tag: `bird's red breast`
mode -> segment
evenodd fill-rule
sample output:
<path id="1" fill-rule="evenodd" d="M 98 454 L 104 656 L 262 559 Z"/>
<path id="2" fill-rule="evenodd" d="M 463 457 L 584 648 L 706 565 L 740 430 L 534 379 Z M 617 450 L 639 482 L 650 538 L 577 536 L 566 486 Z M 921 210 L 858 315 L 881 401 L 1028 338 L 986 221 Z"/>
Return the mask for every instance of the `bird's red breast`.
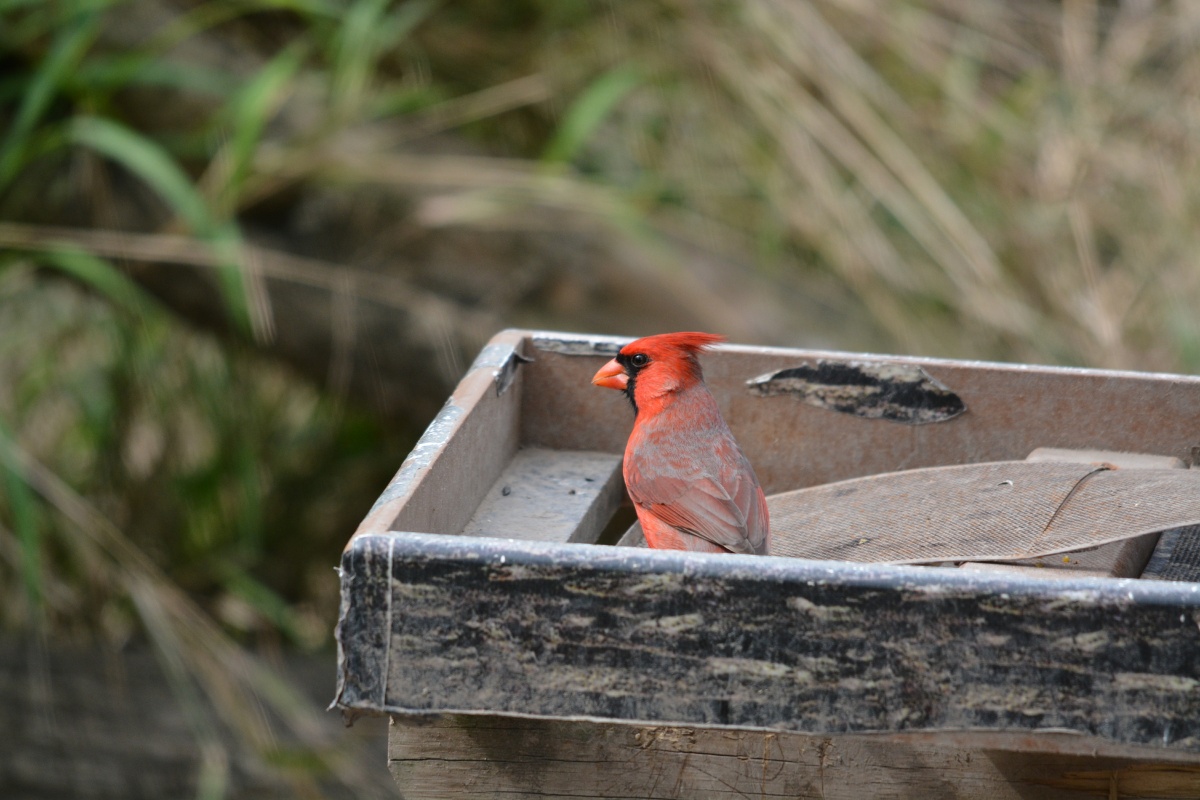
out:
<path id="1" fill-rule="evenodd" d="M 627 345 L 592 378 L 595 384 L 624 391 L 635 408 L 636 420 L 625 451 L 623 467 L 626 485 L 649 545 L 655 548 L 764 554 L 769 550 L 769 523 L 765 497 L 753 470 L 720 413 L 714 397 L 705 384 L 697 355 L 705 348 L 724 339 L 711 333 L 683 332 L 642 338 Z"/>

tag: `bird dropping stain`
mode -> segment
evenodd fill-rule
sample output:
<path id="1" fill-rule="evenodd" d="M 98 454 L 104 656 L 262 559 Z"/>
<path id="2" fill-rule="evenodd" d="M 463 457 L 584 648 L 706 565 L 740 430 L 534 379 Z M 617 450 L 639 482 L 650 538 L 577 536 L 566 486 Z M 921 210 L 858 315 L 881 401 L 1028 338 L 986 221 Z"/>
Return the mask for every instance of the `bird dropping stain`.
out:
<path id="1" fill-rule="evenodd" d="M 792 395 L 813 406 L 870 419 L 881 419 L 913 425 L 947 421 L 966 411 L 966 405 L 959 396 L 916 365 L 866 361 L 841 361 L 820 359 L 814 366 L 807 363 L 765 374 L 747 381 L 751 393 L 761 397 Z"/>
<path id="2" fill-rule="evenodd" d="M 578 338 L 535 336 L 532 341 L 535 348 L 542 351 L 573 356 L 594 356 L 598 355 L 615 356 L 629 340 L 610 337 L 582 337 Z"/>

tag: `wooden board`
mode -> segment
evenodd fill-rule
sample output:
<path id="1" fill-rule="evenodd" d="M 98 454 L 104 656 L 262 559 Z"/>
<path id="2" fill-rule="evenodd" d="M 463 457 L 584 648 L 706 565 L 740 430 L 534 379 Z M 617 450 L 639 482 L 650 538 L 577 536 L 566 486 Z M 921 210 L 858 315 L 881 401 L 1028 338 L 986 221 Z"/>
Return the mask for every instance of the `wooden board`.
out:
<path id="1" fill-rule="evenodd" d="M 1200 761 L 1200 585 L 1150 581 L 1027 581 L 960 570 L 837 564 L 755 556 L 704 557 L 699 554 L 414 534 L 360 537 L 342 561 L 346 608 L 340 632 L 346 655 L 341 706 L 385 712 L 492 713 L 784 730 L 825 735 L 975 729 L 1011 732 L 1069 730 L 1114 744 L 1156 747 Z"/>
<path id="2" fill-rule="evenodd" d="M 403 797 L 427 800 L 456 799 L 464 796 L 518 798 L 783 798 L 833 800 L 1083 800 L 1087 798 L 1200 798 L 1200 767 L 1155 760 L 1151 749 L 1141 759 L 1057 752 L 1058 748 L 1082 745 L 1055 734 L 971 747 L 958 737 L 921 738 L 854 736 L 830 737 L 794 733 L 526 719 L 495 716 L 396 716 L 389 729 L 389 766 Z"/>
<path id="3" fill-rule="evenodd" d="M 1143 573 L 1143 578 L 1159 580 L 1200 582 L 1200 525 L 1164 532 Z"/>
<path id="4" fill-rule="evenodd" d="M 358 528 L 356 533 L 377 533 L 389 530 L 436 532 L 461 532 L 490 488 L 518 450 L 521 423 L 520 413 L 523 382 L 517 379 L 525 358 L 521 353 L 525 337 L 514 330 L 499 333 L 480 354 Z"/>
<path id="5" fill-rule="evenodd" d="M 621 471 L 621 456 L 607 453 L 545 450 L 541 448 L 527 448 L 517 452 L 480 503 L 473 516 L 464 526 L 463 535 L 564 542 L 594 543 L 620 504 L 624 492 Z"/>
<path id="6" fill-rule="evenodd" d="M 1156 535 L 1160 530 L 1200 523 L 1200 471 L 1172 469 L 1109 469 L 1088 464 L 1013 461 L 948 466 L 882 474 L 769 496 L 773 555 L 856 562 L 917 564 L 950 561 L 998 561 L 1049 557 L 1136 537 Z"/>
<path id="7" fill-rule="evenodd" d="M 1027 576 L 1051 579 L 1082 576 L 1132 578 L 1140 576 L 1159 540 L 1159 532 L 1148 534 L 1060 556 L 1015 561 L 1010 564 L 985 564 L 981 562 L 963 563 L 962 568 L 990 570 L 1008 569 Z M 1187 469 L 1187 465 L 1178 458 L 1139 453 L 1128 453 L 1098 450 L 1072 450 L 1057 448 L 1040 448 L 1029 454 L 1025 461 L 1036 463 L 1054 462 L 1099 463 L 1111 464 L 1121 469 Z"/>
<path id="8" fill-rule="evenodd" d="M 625 398 L 590 385 L 590 375 L 628 339 L 513 330 L 499 333 L 481 354 L 364 521 L 343 555 L 337 705 L 352 713 L 454 711 L 547 717 L 426 735 L 441 748 L 392 757 L 406 797 L 440 797 L 436 773 L 464 781 L 453 796 L 585 795 L 596 788 L 563 761 L 595 764 L 594 774 L 616 782 L 590 796 L 720 796 L 731 783 L 741 795 L 778 796 L 827 796 L 864 775 L 862 796 L 956 797 L 951 760 L 971 755 L 993 765 L 962 779 L 988 788 L 972 796 L 1001 798 L 999 779 L 1012 781 L 1020 797 L 1046 797 L 1037 775 L 1059 776 L 1051 790 L 1098 797 L 1195 797 L 1192 767 L 1162 768 L 1161 762 L 1200 765 L 1200 586 L 1074 577 L 1048 583 L 1024 575 L 660 552 L 476 538 L 494 532 L 511 539 L 591 540 L 614 498 L 606 489 L 567 502 L 552 525 L 523 524 L 499 500 L 532 451 L 542 465 L 592 452 L 616 465 L 633 421 Z M 769 493 L 891 471 L 1022 458 L 1036 447 L 1154 452 L 1190 463 L 1200 448 L 1200 378 L 737 346 L 729 345 L 702 356 L 707 382 Z M 1047 730 L 1071 729 L 1112 762 L 1053 761 L 1091 755 L 1050 749 L 1017 764 L 994 737 L 1035 735 L 1034 748 L 1048 748 Z M 794 744 L 776 784 L 750 766 L 770 736 Z M 970 745 L 941 738 L 945 728 L 971 728 Z M 552 477 L 543 470 L 538 498 L 559 497 Z M 884 746 L 865 733 L 905 738 Z M 847 394 L 838 382 L 849 374 L 857 382 Z M 655 776 L 647 793 L 642 764 Z"/>
<path id="9" fill-rule="evenodd" d="M 878 473 L 943 465 L 1023 459 L 1037 448 L 1096 449 L 1160 454 L 1191 463 L 1193 447 L 1200 446 L 1200 377 L 757 347 L 724 344 L 701 357 L 706 380 L 768 494 Z M 590 377 L 629 338 L 538 332 L 528 332 L 524 352 L 536 360 L 522 368 L 522 444 L 558 449 L 622 452 L 634 417 L 627 401 L 618 393 L 592 387 Z M 916 365 L 964 401 L 966 412 L 942 422 L 916 425 L 859 417 L 813 406 L 788 393 L 761 397 L 746 383 L 766 373 L 820 360 Z"/>

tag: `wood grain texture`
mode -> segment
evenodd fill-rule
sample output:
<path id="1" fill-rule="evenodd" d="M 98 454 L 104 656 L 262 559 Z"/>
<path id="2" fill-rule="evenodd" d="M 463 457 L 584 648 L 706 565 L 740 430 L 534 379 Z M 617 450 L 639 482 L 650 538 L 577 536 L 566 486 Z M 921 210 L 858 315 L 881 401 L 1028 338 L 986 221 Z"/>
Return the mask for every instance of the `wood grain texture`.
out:
<path id="1" fill-rule="evenodd" d="M 377 711 L 499 713 L 785 730 L 825 735 L 977 728 L 998 731 L 1068 730 L 1111 742 L 1200 755 L 1200 584 L 1087 580 L 1046 582 L 967 571 L 840 564 L 754 556 L 705 557 L 695 554 L 411 534 L 359 537 L 342 562 L 347 611 L 341 628 L 347 650 L 345 706 Z"/>
<path id="2" fill-rule="evenodd" d="M 1063 556 L 1019 560 L 1009 563 L 986 565 L 981 562 L 962 563 L 961 568 L 992 570 L 999 568 L 1019 571 L 1026 575 L 1051 579 L 1083 576 L 1133 578 L 1140 577 L 1159 540 L 1159 532 L 1114 542 Z M 1033 463 L 1046 462 L 1107 463 L 1122 469 L 1188 469 L 1181 459 L 1147 454 L 1092 450 L 1072 450 L 1048 448 L 1040 448 L 1029 454 L 1025 461 Z"/>
<path id="3" fill-rule="evenodd" d="M 1192 798 L 1200 796 L 1200 767 L 1126 758 L 1005 749 L 993 746 L 972 747 L 969 741 L 939 742 L 864 736 L 824 737 L 793 733 L 525 719 L 495 716 L 395 716 L 389 729 L 389 765 L 402 797 L 426 800 L 458 798 L 809 798 L 825 800 L 1078 800 L 1109 797 L 1114 787 L 1122 798 Z"/>
<path id="4" fill-rule="evenodd" d="M 541 448 L 526 448 L 517 452 L 485 496 L 464 528 L 463 535 L 524 539 L 540 541 L 594 543 L 618 507 L 624 494 L 621 456 L 608 453 L 546 450 Z"/>

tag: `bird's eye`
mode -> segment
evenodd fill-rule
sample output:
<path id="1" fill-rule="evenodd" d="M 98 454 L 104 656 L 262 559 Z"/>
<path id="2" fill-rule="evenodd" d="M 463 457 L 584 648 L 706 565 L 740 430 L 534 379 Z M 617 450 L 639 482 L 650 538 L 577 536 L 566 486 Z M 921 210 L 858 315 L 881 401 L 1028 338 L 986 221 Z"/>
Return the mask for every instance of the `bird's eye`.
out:
<path id="1" fill-rule="evenodd" d="M 631 356 L 630 362 L 633 366 L 639 368 L 645 366 L 649 361 L 648 356 L 643 353 L 639 353 Z"/>

